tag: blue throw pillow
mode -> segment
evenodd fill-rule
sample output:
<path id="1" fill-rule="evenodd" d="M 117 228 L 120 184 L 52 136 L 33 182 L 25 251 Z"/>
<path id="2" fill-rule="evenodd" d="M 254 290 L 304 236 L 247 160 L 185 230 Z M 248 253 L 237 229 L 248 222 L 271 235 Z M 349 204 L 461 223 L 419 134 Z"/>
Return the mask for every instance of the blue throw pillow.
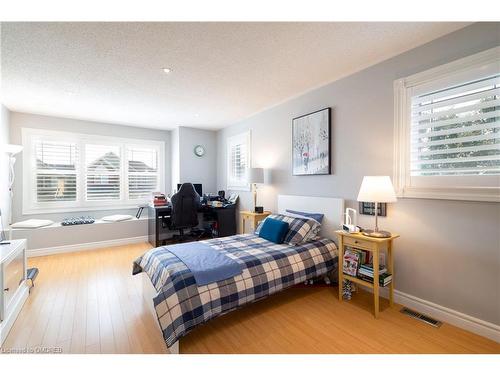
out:
<path id="1" fill-rule="evenodd" d="M 259 237 L 263 238 L 272 242 L 279 244 L 283 243 L 284 238 L 287 232 L 288 232 L 289 224 L 286 222 L 274 219 L 268 217 L 264 222 L 259 232 Z"/>
<path id="2" fill-rule="evenodd" d="M 317 213 L 310 213 L 286 209 L 286 212 L 293 214 L 295 214 L 311 218 L 315 220 L 320 223 L 322 222 L 324 215 L 325 214 Z"/>

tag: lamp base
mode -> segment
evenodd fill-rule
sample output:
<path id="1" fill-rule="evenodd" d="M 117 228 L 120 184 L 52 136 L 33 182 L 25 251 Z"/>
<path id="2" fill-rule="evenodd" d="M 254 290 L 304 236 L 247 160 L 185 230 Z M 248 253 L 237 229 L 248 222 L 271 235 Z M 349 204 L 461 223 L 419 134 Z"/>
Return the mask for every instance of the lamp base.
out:
<path id="1" fill-rule="evenodd" d="M 391 233 L 387 231 L 382 231 L 368 230 L 364 230 L 363 229 L 362 234 L 369 237 L 382 238 L 387 238 L 391 237 Z"/>

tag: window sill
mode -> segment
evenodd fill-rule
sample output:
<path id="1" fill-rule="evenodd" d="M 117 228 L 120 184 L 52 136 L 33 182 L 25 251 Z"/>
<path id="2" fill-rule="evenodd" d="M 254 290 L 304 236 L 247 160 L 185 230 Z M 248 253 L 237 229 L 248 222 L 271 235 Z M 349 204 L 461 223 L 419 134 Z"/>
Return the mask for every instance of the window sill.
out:
<path id="1" fill-rule="evenodd" d="M 137 209 L 141 205 L 146 205 L 146 202 L 139 203 L 130 205 L 115 205 L 97 206 L 93 207 L 89 206 L 81 207 L 75 207 L 53 208 L 42 208 L 22 209 L 22 215 L 32 215 L 54 213 L 66 213 L 77 212 L 100 211 L 109 211 L 126 210 Z"/>
<path id="2" fill-rule="evenodd" d="M 500 202 L 500 189 L 496 188 L 449 188 L 445 189 L 435 188 L 404 188 L 397 192 L 398 198 L 436 199 L 447 200 L 471 201 L 486 202 Z"/>
<path id="3" fill-rule="evenodd" d="M 36 228 L 14 228 L 10 227 L 5 229 L 6 232 L 11 232 L 30 231 L 37 230 L 37 231 L 54 229 L 63 228 L 74 228 L 76 227 L 81 228 L 83 227 L 88 228 L 97 225 L 101 225 L 118 224 L 143 221 L 148 220 L 147 216 L 139 219 L 133 217 L 132 219 L 128 220 L 113 222 L 104 221 L 98 218 L 94 223 L 90 224 L 73 225 L 65 226 L 62 225 L 61 222 L 56 222 L 50 225 L 42 227 Z"/>

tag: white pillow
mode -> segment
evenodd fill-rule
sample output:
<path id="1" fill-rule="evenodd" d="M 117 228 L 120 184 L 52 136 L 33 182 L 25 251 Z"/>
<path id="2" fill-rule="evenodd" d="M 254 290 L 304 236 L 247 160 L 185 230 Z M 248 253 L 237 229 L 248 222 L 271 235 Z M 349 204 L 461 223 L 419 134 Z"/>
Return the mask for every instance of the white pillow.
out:
<path id="1" fill-rule="evenodd" d="M 34 229 L 47 226 L 52 225 L 54 222 L 50 220 L 32 219 L 28 219 L 30 220 L 27 220 L 15 223 L 12 224 L 11 227 L 17 229 Z"/>
<path id="2" fill-rule="evenodd" d="M 129 215 L 122 215 L 116 214 L 118 215 L 114 215 L 103 217 L 102 219 L 103 221 L 112 222 L 117 222 L 129 220 L 133 218 L 133 216 Z"/>

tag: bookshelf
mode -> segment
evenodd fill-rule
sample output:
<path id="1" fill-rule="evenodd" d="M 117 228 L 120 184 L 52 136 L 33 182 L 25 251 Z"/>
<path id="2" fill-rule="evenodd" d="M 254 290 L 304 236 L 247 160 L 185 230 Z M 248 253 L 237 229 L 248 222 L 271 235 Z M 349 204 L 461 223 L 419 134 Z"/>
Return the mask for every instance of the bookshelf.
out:
<path id="1" fill-rule="evenodd" d="M 338 279 L 339 283 L 339 299 L 342 303 L 343 298 L 342 293 L 343 280 L 347 280 L 373 290 L 374 300 L 374 315 L 377 319 L 379 315 L 379 291 L 383 286 L 379 286 L 379 259 L 381 251 L 386 253 L 386 264 L 387 272 L 392 275 L 392 281 L 386 286 L 389 290 L 389 298 L 390 306 L 393 307 L 394 275 L 393 240 L 399 237 L 396 233 L 387 238 L 378 238 L 368 237 L 358 233 L 349 233 L 341 230 L 336 232 L 339 241 L 339 256 L 338 269 L 339 275 Z M 352 276 L 348 275 L 343 272 L 344 256 L 347 248 L 351 248 L 357 250 L 371 252 L 373 261 L 373 282 L 366 281 L 356 276 Z"/>

